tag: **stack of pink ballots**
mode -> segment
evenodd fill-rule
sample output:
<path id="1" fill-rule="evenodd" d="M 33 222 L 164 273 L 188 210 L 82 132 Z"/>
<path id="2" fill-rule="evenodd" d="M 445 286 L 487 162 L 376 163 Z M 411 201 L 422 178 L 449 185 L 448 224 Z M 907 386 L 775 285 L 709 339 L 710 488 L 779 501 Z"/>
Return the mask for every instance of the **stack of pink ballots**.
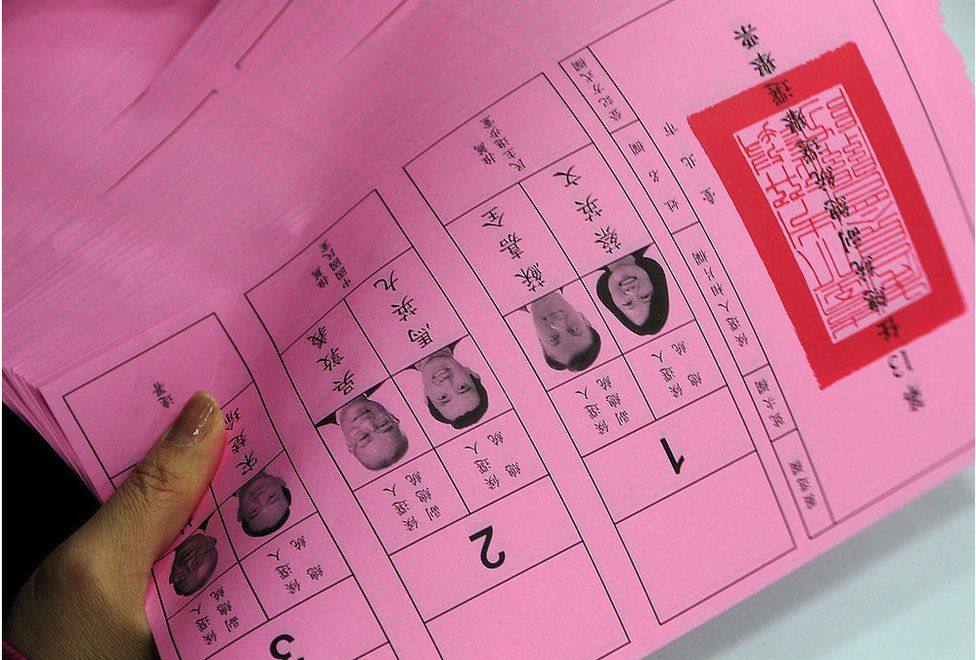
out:
<path id="1" fill-rule="evenodd" d="M 943 30 L 936 2 L 704 0 L 549 3 L 234 0 L 162 2 L 13 2 L 4 3 L 4 402 L 32 424 L 102 499 L 111 494 L 193 391 L 210 390 L 225 414 L 226 449 L 217 477 L 183 533 L 156 565 L 146 607 L 162 658 L 297 657 L 641 657 L 735 604 L 968 465 L 973 460 L 973 91 L 961 59 Z M 237 520 L 237 493 L 257 477 L 278 485 L 290 504 L 267 526 Z M 171 580 L 178 547 L 198 534 L 211 538 L 207 573 L 191 585 Z"/>

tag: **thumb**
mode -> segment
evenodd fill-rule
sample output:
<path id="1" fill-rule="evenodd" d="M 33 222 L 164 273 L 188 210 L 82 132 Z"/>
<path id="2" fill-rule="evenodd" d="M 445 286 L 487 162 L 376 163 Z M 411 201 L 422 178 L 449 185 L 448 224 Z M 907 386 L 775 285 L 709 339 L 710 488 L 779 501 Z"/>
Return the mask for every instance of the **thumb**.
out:
<path id="1" fill-rule="evenodd" d="M 117 490 L 82 530 L 87 538 L 126 564 L 127 568 L 141 576 L 147 574 L 153 563 L 179 534 L 209 486 L 218 465 L 224 444 L 224 427 L 219 405 L 209 393 L 197 392 L 187 402 L 173 423 Z"/>

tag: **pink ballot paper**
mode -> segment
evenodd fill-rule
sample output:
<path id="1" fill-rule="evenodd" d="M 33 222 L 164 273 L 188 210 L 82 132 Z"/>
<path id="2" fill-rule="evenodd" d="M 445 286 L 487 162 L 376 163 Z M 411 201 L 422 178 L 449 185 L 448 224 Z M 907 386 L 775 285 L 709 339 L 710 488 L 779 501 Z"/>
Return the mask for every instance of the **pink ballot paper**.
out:
<path id="1" fill-rule="evenodd" d="M 937 18 L 893 4 L 848 1 L 805 3 L 677 1 L 535 12 L 496 4 L 462 11 L 436 5 L 392 6 L 358 41 L 301 57 L 289 44 L 315 44 L 309 6 L 278 2 L 248 47 L 172 59 L 162 77 L 193 71 L 182 97 L 205 99 L 188 114 L 153 105 L 163 141 L 119 179 L 98 217 L 110 217 L 159 182 L 140 172 L 175 173 L 195 142 L 243 134 L 256 172 L 270 171 L 265 151 L 287 153 L 271 185 L 293 178 L 294 213 L 269 205 L 281 217 L 213 219 L 196 207 L 201 222 L 221 225 L 243 266 L 220 292 L 40 387 L 40 393 L 80 470 L 103 499 L 112 493 L 194 390 L 213 392 L 223 410 L 227 447 L 213 486 L 154 570 L 146 605 L 162 658 L 300 658 L 641 657 L 754 593 L 973 461 L 973 312 L 972 94 L 952 68 L 953 90 L 942 92 L 914 28 L 939 41 Z M 203 201 L 251 193 L 185 181 Z M 217 30 L 232 8 L 222 2 L 199 30 Z M 304 169 L 337 187 L 315 191 Z M 324 166 L 308 154 L 317 149 L 331 156 Z"/>

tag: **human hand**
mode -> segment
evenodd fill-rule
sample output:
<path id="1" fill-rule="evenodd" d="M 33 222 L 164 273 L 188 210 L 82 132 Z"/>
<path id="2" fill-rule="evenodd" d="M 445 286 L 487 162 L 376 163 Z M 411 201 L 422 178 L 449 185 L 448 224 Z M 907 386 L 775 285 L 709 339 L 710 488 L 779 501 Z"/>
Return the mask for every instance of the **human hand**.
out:
<path id="1" fill-rule="evenodd" d="M 219 463 L 225 430 L 218 403 L 208 394 L 199 391 L 191 397 L 171 426 L 96 514 L 49 555 L 17 594 L 5 626 L 3 638 L 32 660 L 88 658 L 149 658 L 157 657 L 144 607 L 152 564 L 180 533 L 209 486 Z"/>

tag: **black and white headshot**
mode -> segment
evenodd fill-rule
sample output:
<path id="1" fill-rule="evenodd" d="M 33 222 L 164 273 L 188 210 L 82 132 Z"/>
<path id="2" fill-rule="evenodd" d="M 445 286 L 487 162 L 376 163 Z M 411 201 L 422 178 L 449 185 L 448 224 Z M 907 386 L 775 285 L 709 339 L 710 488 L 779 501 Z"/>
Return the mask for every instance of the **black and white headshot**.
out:
<path id="1" fill-rule="evenodd" d="M 269 474 L 262 470 L 235 492 L 238 502 L 237 519 L 247 536 L 258 537 L 265 536 L 281 528 L 290 515 L 291 494 L 283 479 Z"/>
<path id="2" fill-rule="evenodd" d="M 667 321 L 669 309 L 668 289 L 664 269 L 657 261 L 644 255 L 645 247 L 605 266 L 596 286 L 599 300 L 627 330 L 638 335 L 652 335 L 661 331 Z"/>
<path id="3" fill-rule="evenodd" d="M 528 310 L 532 317 L 534 328 L 548 366 L 555 370 L 581 371 L 592 365 L 599 354 L 602 342 L 599 334 L 581 312 L 576 309 L 559 291 L 554 291 L 529 304 Z"/>
<path id="4" fill-rule="evenodd" d="M 337 425 L 344 439 L 347 450 L 362 466 L 371 471 L 381 471 L 400 461 L 406 454 L 409 448 L 408 438 L 401 428 L 399 418 L 388 410 L 384 405 L 369 397 L 374 390 L 358 395 L 316 426 L 331 424 Z"/>
<path id="5" fill-rule="evenodd" d="M 412 367 L 420 374 L 427 406 L 430 415 L 437 421 L 451 426 L 457 430 L 476 424 L 484 415 L 488 407 L 488 395 L 479 375 L 474 370 L 458 361 L 454 355 L 454 344 L 441 349 L 415 363 Z"/>
<path id="6" fill-rule="evenodd" d="M 218 556 L 216 547 L 217 539 L 204 533 L 206 525 L 203 526 L 181 542 L 175 549 L 175 554 L 169 577 L 169 581 L 175 593 L 181 596 L 188 596 L 200 590 L 207 582 L 213 574 L 217 564 Z"/>

